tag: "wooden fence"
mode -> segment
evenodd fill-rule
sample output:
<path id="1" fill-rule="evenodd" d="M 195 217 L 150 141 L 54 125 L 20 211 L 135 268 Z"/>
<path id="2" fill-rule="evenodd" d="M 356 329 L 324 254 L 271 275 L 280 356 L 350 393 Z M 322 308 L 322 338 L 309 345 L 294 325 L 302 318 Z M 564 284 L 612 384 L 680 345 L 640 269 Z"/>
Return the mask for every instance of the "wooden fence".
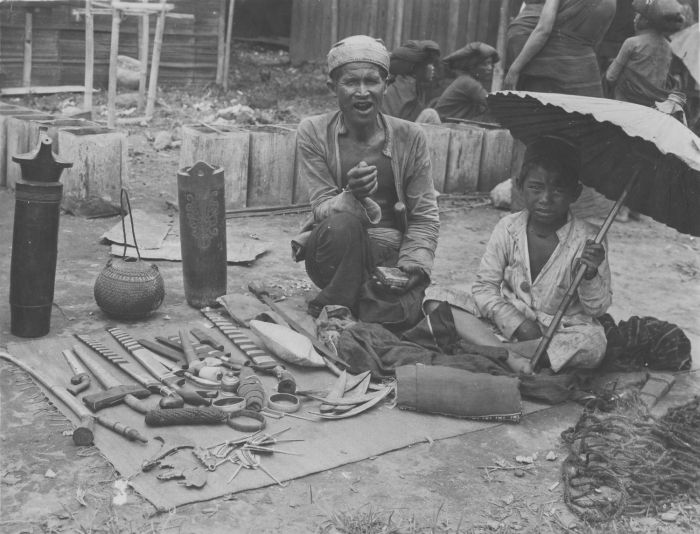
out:
<path id="1" fill-rule="evenodd" d="M 439 43 L 444 55 L 472 41 L 481 41 L 496 46 L 498 30 L 500 2 L 496 0 L 294 0 L 293 5 L 290 44 L 290 56 L 293 64 L 323 61 L 330 46 L 348 35 L 364 34 L 382 38 L 389 49 L 393 49 L 408 39 L 431 39 Z M 522 0 L 510 0 L 510 16 L 514 15 L 520 8 Z"/>
<path id="2" fill-rule="evenodd" d="M 179 167 L 183 168 L 201 160 L 213 165 L 223 167 L 226 187 L 226 209 L 237 209 L 249 207 L 275 207 L 308 203 L 308 195 L 303 179 L 299 175 L 295 154 L 296 129 L 294 125 L 267 126 L 249 129 L 216 130 L 202 125 L 183 126 L 183 141 L 180 153 Z M 426 134 L 431 158 L 434 185 L 438 192 L 461 194 L 478 191 L 486 192 L 519 171 L 523 154 L 522 145 L 514 141 L 507 130 L 468 124 L 422 125 Z"/>

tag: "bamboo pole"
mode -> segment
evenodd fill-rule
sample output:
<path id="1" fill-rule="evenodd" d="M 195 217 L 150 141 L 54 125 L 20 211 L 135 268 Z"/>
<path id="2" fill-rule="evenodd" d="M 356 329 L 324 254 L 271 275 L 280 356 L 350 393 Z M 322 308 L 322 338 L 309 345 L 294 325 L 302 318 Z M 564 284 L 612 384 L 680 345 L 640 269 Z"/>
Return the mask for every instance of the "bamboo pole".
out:
<path id="1" fill-rule="evenodd" d="M 572 301 L 581 282 L 585 274 L 587 266 L 581 262 L 578 268 L 563 299 L 539 343 L 531 361 L 531 366 L 533 370 L 537 370 L 538 362 L 545 353 L 563 317 Z M 638 167 L 626 185 L 622 193 L 613 206 L 594 239 L 594 244 L 602 244 L 607 233 L 624 203 L 637 182 L 642 168 Z"/>
<path id="2" fill-rule="evenodd" d="M 338 27 L 339 23 L 338 16 L 338 0 L 331 0 L 331 21 L 330 46 L 332 46 L 339 41 L 338 34 Z"/>
<path id="3" fill-rule="evenodd" d="M 460 0 L 449 0 L 449 14 L 446 43 L 445 51 L 452 51 L 457 49 L 457 40 L 459 32 L 459 18 Z"/>
<path id="4" fill-rule="evenodd" d="M 506 35 L 510 10 L 510 0 L 501 0 L 500 5 L 499 22 L 496 47 L 500 60 L 494 67 L 491 91 L 498 91 L 502 88 L 504 76 L 504 70 L 503 66 L 505 62 L 506 48 Z"/>
<path id="5" fill-rule="evenodd" d="M 404 17 L 404 0 L 397 0 L 395 15 L 394 38 L 394 42 L 396 47 L 400 46 L 402 41 L 402 36 Z"/>
<path id="6" fill-rule="evenodd" d="M 145 114 L 147 120 L 151 119 L 154 113 L 157 90 L 158 77 L 160 58 L 162 46 L 166 12 L 165 5 L 165 0 L 161 0 L 160 3 L 161 10 L 158 14 L 156 25 L 152 56 L 147 100 Z"/>
<path id="7" fill-rule="evenodd" d="M 108 89 L 108 105 L 107 124 L 109 128 L 114 128 L 116 121 L 116 107 L 117 85 L 117 60 L 119 44 L 119 37 L 121 17 L 121 11 L 113 7 L 112 14 L 111 36 L 110 53 Z"/>
<path id="8" fill-rule="evenodd" d="M 226 32 L 226 38 L 224 59 L 223 78 L 223 87 L 226 92 L 228 89 L 228 82 L 230 63 L 231 47 L 235 4 L 235 0 L 229 0 L 229 8 Z"/>
<path id="9" fill-rule="evenodd" d="M 216 85 L 223 86 L 223 81 L 224 60 L 225 50 L 226 21 L 224 14 L 226 10 L 226 0 L 220 0 L 219 5 L 219 15 L 217 31 L 217 58 Z"/>
<path id="10" fill-rule="evenodd" d="M 33 36 L 33 14 L 31 8 L 26 8 L 25 11 L 24 46 L 23 71 L 23 86 L 27 87 L 31 85 L 32 58 Z"/>
<path id="11" fill-rule="evenodd" d="M 146 95 L 148 76 L 148 63 L 149 41 L 150 34 L 149 13 L 144 13 L 139 17 L 138 26 L 139 43 L 138 58 L 141 63 L 140 67 L 139 78 L 138 101 L 138 109 L 141 113 L 144 109 L 146 101 Z M 149 0 L 142 0 L 146 4 Z"/>
<path id="12" fill-rule="evenodd" d="M 467 13 L 466 30 L 466 42 L 468 43 L 476 40 L 479 15 L 479 9 L 481 0 L 469 0 L 469 4 Z"/>
<path id="13" fill-rule="evenodd" d="M 94 22 L 92 8 L 92 0 L 86 0 L 85 6 L 85 61 L 83 109 L 90 112 L 92 118 L 93 98 L 94 72 Z"/>

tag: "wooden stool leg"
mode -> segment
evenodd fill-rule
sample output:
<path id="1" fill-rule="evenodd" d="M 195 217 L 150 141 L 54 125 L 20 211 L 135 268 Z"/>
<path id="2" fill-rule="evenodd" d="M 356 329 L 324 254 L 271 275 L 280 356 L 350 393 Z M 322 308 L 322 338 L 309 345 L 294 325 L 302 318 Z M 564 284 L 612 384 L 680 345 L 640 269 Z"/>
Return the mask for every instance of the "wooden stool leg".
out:
<path id="1" fill-rule="evenodd" d="M 32 56 L 33 28 L 33 13 L 31 8 L 26 8 L 25 13 L 24 49 L 23 68 L 23 87 L 31 87 Z"/>
<path id="2" fill-rule="evenodd" d="M 159 66 L 163 37 L 166 12 L 164 8 L 165 0 L 161 0 L 160 3 L 163 9 L 159 12 L 156 25 L 149 81 L 148 94 L 145 113 L 146 119 L 150 120 L 154 113 L 156 97 Z"/>
<path id="3" fill-rule="evenodd" d="M 85 62 L 84 85 L 84 96 L 83 109 L 90 112 L 92 117 L 93 97 L 94 65 L 94 23 L 92 9 L 92 0 L 86 0 L 85 25 Z"/>
<path id="4" fill-rule="evenodd" d="M 108 114 L 107 123 L 109 128 L 114 128 L 116 121 L 116 109 L 117 81 L 117 60 L 119 44 L 119 37 L 121 17 L 121 11 L 113 8 L 112 15 L 111 37 L 110 54 L 108 92 Z"/>

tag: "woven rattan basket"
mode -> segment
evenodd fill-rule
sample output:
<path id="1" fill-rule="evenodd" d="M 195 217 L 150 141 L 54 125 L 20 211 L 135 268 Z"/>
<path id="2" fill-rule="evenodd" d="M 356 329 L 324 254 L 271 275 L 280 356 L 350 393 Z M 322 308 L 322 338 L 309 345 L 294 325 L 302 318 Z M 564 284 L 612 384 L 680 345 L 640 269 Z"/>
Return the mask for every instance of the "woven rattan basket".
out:
<path id="1" fill-rule="evenodd" d="M 126 258 L 126 231 L 124 219 L 122 217 L 122 226 L 124 238 L 124 250 L 122 258 L 111 258 L 98 276 L 94 288 L 94 298 L 102 311 L 113 318 L 130 320 L 143 318 L 159 308 L 164 298 L 164 282 L 157 266 L 142 260 L 136 239 L 130 205 L 127 192 L 122 190 L 121 199 L 123 208 L 125 198 L 132 229 L 132 234 L 138 258 Z"/>

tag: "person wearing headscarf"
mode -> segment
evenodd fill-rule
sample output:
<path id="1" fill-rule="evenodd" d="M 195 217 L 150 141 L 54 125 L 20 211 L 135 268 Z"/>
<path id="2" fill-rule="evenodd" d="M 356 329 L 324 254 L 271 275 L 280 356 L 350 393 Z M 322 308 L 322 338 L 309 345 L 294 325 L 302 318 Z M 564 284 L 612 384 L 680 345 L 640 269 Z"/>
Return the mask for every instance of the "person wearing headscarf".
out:
<path id="1" fill-rule="evenodd" d="M 392 116 L 413 122 L 439 124 L 441 120 L 433 108 L 428 107 L 426 86 L 435 78 L 435 63 L 439 60 L 440 52 L 439 46 L 436 42 L 428 40 L 418 41 L 412 40 L 393 50 L 390 57 L 389 83 L 383 102 L 383 112 Z"/>
<path id="2" fill-rule="evenodd" d="M 616 0 L 527 0 L 519 14 L 509 25 L 507 32 L 507 54 L 510 64 L 504 80 L 504 89 L 510 89 L 600 97 L 604 97 L 601 75 L 595 50 L 605 35 L 614 17 L 616 9 Z"/>
<path id="3" fill-rule="evenodd" d="M 499 61 L 499 55 L 493 47 L 480 42 L 472 42 L 445 57 L 443 61 L 449 69 L 458 74 L 456 79 L 449 85 L 438 99 L 435 108 L 443 121 L 452 118 L 457 119 L 488 120 L 488 108 L 486 98 L 491 85 L 494 64 Z"/>
<path id="4" fill-rule="evenodd" d="M 308 306 L 309 313 L 316 317 L 328 304 L 348 307 L 359 320 L 379 323 L 395 331 L 411 327 L 422 318 L 421 305 L 425 289 L 429 283 L 439 231 L 438 210 L 426 137 L 419 125 L 381 113 L 382 105 L 390 63 L 389 53 L 381 41 L 367 36 L 351 36 L 331 47 L 327 59 L 329 78 L 327 85 L 337 98 L 338 110 L 301 120 L 297 136 L 297 158 L 300 179 L 307 185 L 313 214 L 304 226 L 305 231 L 292 242 L 296 261 L 303 259 L 310 278 L 321 290 Z M 398 267 L 398 285 L 387 279 L 374 279 L 375 267 Z"/>

